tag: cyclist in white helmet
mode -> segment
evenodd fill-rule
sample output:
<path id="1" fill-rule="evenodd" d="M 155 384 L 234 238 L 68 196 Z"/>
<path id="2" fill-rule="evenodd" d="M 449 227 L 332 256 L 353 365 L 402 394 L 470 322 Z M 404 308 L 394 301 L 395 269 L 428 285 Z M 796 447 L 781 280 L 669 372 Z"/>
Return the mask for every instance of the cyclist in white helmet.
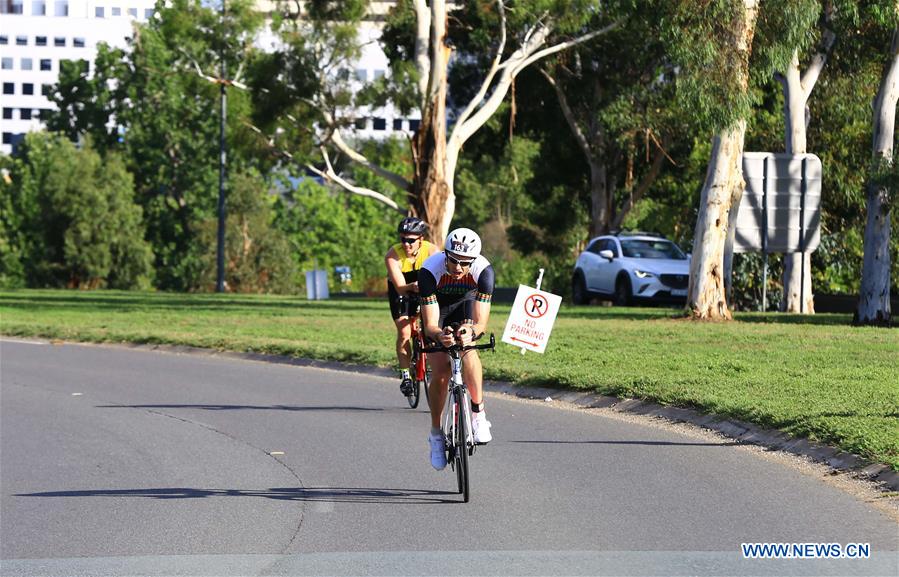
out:
<path id="1" fill-rule="evenodd" d="M 433 255 L 424 262 L 418 278 L 425 337 L 449 347 L 457 341 L 466 346 L 486 331 L 495 281 L 493 266 L 481 253 L 481 238 L 471 229 L 459 228 L 450 232 L 446 239 L 444 252 Z M 428 388 L 431 414 L 431 431 L 429 439 L 432 466 L 439 470 L 446 466 L 444 439 L 440 427 L 451 371 L 450 361 L 446 353 L 434 353 L 430 360 L 432 378 Z M 476 349 L 464 352 L 463 377 L 469 388 L 473 411 L 472 434 L 476 443 L 485 444 L 492 440 L 491 423 L 487 420 L 484 408 L 482 385 L 483 381 L 482 365 Z M 456 323 L 460 324 L 454 332 L 449 326 Z"/>

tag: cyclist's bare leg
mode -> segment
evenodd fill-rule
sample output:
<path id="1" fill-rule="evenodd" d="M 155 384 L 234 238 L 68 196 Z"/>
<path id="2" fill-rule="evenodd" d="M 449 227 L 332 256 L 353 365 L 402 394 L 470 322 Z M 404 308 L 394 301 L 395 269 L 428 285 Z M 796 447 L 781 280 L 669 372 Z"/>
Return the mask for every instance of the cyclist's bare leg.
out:
<path id="1" fill-rule="evenodd" d="M 431 353 L 429 359 L 432 372 L 429 387 L 429 401 L 431 416 L 431 422 L 432 428 L 439 429 L 441 426 L 441 419 L 446 399 L 448 388 L 448 383 L 451 376 L 451 368 L 449 356 L 444 353 Z"/>
<path id="2" fill-rule="evenodd" d="M 398 363 L 400 369 L 409 369 L 411 365 L 412 343 L 412 325 L 415 319 L 407 316 L 402 316 L 394 321 L 397 329 L 396 352 Z"/>
<path id="3" fill-rule="evenodd" d="M 479 404 L 483 401 L 482 386 L 483 380 L 482 365 L 477 350 L 469 350 L 464 353 L 462 367 L 463 379 L 467 387 L 473 403 Z"/>

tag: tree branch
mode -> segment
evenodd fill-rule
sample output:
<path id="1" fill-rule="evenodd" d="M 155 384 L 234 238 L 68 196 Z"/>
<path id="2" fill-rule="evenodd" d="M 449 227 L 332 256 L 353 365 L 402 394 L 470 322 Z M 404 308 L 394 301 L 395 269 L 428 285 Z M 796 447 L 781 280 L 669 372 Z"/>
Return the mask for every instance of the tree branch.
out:
<path id="1" fill-rule="evenodd" d="M 349 146 L 343 139 L 332 115 L 328 112 L 320 108 L 320 111 L 331 130 L 330 137 L 325 140 L 330 140 L 340 151 L 347 155 L 350 159 L 376 174 L 387 180 L 404 192 L 411 189 L 412 183 L 400 175 L 384 168 L 372 162 L 363 155 Z"/>
<path id="2" fill-rule="evenodd" d="M 506 17 L 503 2 L 503 0 L 497 0 L 501 22 L 501 34 L 499 43 L 494 60 L 479 90 L 456 120 L 457 124 L 464 123 L 482 101 L 488 90 L 496 74 L 500 67 L 500 63 L 505 45 L 507 36 L 506 25 Z"/>
<path id="3" fill-rule="evenodd" d="M 405 211 L 399 207 L 397 203 L 388 197 L 373 190 L 351 184 L 335 172 L 325 148 L 320 147 L 326 166 L 326 170 L 322 171 L 311 164 L 306 165 L 307 169 L 327 180 L 331 181 L 347 191 L 362 196 L 372 198 L 400 213 L 405 215 Z"/>
<path id="4" fill-rule="evenodd" d="M 836 41 L 836 35 L 829 26 L 833 18 L 835 8 L 831 4 L 826 10 L 824 25 L 821 42 L 817 51 L 803 76 L 800 84 L 807 101 L 827 61 Z"/>
<path id="5" fill-rule="evenodd" d="M 415 63 L 419 74 L 418 85 L 419 90 L 422 101 L 422 110 L 426 101 L 429 82 L 430 64 L 428 40 L 430 36 L 431 20 L 431 14 L 426 0 L 414 0 L 414 7 L 416 14 L 417 27 L 415 45 Z"/>
<path id="6" fill-rule="evenodd" d="M 657 147 L 655 157 L 649 171 L 644 177 L 632 195 L 630 195 L 620 211 L 617 213 L 611 226 L 611 230 L 615 230 L 620 229 L 623 220 L 634 206 L 644 195 L 659 176 L 664 160 L 668 156 L 661 144 L 654 137 L 653 139 Z"/>
<path id="7" fill-rule="evenodd" d="M 554 78 L 542 66 L 539 70 L 553 88 L 555 92 L 564 116 L 568 124 L 588 162 L 591 162 L 592 156 L 592 151 L 589 143 L 581 128 L 578 124 L 573 112 L 563 91 Z"/>

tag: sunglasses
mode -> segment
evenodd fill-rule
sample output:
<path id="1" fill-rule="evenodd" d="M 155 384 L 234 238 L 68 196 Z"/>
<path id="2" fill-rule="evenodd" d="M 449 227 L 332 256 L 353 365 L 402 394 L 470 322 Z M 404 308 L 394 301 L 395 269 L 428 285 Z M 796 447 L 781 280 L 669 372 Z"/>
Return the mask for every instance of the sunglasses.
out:
<path id="1" fill-rule="evenodd" d="M 466 267 L 471 266 L 474 260 L 467 260 L 459 259 L 454 257 L 448 253 L 445 254 L 446 259 L 453 263 L 462 267 Z"/>
<path id="2" fill-rule="evenodd" d="M 417 242 L 421 237 L 412 238 L 408 237 L 404 237 L 400 240 L 405 244 L 413 244 Z"/>

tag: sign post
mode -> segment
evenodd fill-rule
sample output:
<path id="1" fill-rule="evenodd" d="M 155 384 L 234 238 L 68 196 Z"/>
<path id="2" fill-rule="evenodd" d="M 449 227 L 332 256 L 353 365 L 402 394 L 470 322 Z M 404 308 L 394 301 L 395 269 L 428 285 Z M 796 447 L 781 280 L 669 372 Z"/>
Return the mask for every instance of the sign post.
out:
<path id="1" fill-rule="evenodd" d="M 519 288 L 501 341 L 522 348 L 522 353 L 528 349 L 540 353 L 544 353 L 555 319 L 561 305 L 562 297 L 520 284 Z"/>

